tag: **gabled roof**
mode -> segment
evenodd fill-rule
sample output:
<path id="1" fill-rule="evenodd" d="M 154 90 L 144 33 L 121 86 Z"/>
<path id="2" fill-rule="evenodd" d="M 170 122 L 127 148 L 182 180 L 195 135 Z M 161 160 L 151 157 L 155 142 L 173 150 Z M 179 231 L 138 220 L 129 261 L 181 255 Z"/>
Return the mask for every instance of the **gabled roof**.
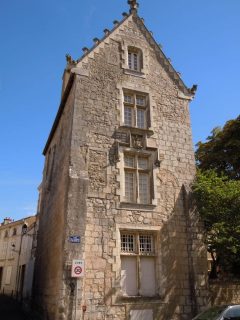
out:
<path id="1" fill-rule="evenodd" d="M 126 22 L 130 19 L 133 19 L 140 28 L 143 33 L 148 40 L 150 45 L 152 46 L 162 62 L 162 64 L 169 75 L 172 79 L 179 87 L 179 89 L 183 91 L 185 95 L 190 95 L 188 96 L 193 97 L 196 91 L 196 84 L 191 89 L 187 87 L 181 78 L 179 73 L 175 70 L 170 61 L 165 55 L 161 48 L 154 38 L 152 34 L 145 25 L 142 19 L 138 15 L 136 9 L 131 9 L 130 14 L 124 13 L 123 14 L 124 17 L 121 22 L 114 21 L 115 26 L 110 32 L 108 29 L 104 29 L 105 35 L 100 41 L 98 38 L 94 38 L 95 44 L 91 49 L 84 47 L 83 49 L 84 53 L 82 57 L 75 61 L 70 58 L 69 54 L 67 60 L 69 63 L 68 67 L 77 67 L 87 57 L 96 50 L 97 50 L 100 45 L 110 38 L 112 34 L 116 31 Z M 135 3 L 135 1 L 128 1 L 131 2 Z"/>
<path id="2" fill-rule="evenodd" d="M 114 20 L 114 28 L 110 31 L 107 29 L 104 30 L 105 35 L 101 40 L 97 38 L 94 39 L 95 45 L 90 49 L 83 47 L 84 54 L 76 61 L 72 59 L 70 55 L 66 54 L 67 65 L 65 70 L 71 70 L 71 74 L 67 85 L 62 97 L 60 105 L 54 122 L 51 130 L 46 144 L 44 148 L 43 153 L 45 155 L 49 146 L 56 129 L 59 121 L 63 112 L 68 96 L 71 90 L 74 79 L 75 68 L 79 67 L 87 58 L 97 50 L 98 50 L 100 46 L 109 40 L 112 35 L 116 32 L 126 23 L 131 19 L 136 23 L 144 34 L 149 43 L 149 45 L 153 47 L 158 57 L 160 62 L 170 77 L 182 92 L 184 96 L 189 97 L 189 99 L 193 98 L 197 88 L 195 84 L 191 89 L 186 86 L 181 78 L 179 73 L 175 70 L 168 58 L 166 57 L 161 48 L 157 43 L 152 34 L 147 28 L 144 23 L 142 19 L 138 16 L 137 11 L 138 5 L 136 0 L 129 0 L 128 3 L 130 5 L 130 9 L 129 14 L 123 12 L 123 19 L 119 22 Z"/>

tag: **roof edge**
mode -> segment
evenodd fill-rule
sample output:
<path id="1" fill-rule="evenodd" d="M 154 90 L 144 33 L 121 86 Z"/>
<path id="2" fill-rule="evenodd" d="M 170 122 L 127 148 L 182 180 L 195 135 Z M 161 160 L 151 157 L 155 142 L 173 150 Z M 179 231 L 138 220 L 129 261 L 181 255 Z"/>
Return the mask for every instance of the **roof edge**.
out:
<path id="1" fill-rule="evenodd" d="M 176 75 L 177 79 L 174 80 L 180 83 L 178 84 L 183 87 L 185 92 L 184 93 L 189 95 L 189 96 L 193 97 L 196 91 L 195 89 L 196 85 L 193 85 L 193 88 L 188 88 L 182 79 L 179 74 L 175 69 L 163 51 L 160 47 L 151 33 L 143 21 L 139 16 L 138 14 L 134 14 L 133 16 L 141 23 L 145 30 L 153 41 L 157 49 L 163 57 L 166 62 L 167 60 L 167 62 L 169 66 L 172 70 L 172 72 Z M 171 71 L 170 69 L 169 71 Z"/>
<path id="2" fill-rule="evenodd" d="M 51 130 L 44 148 L 42 154 L 45 156 L 52 139 L 56 130 L 60 119 L 64 109 L 65 105 L 66 102 L 70 92 L 75 78 L 75 74 L 74 73 L 70 73 L 70 76 L 67 85 L 65 89 L 59 106 L 58 111 L 53 124 Z"/>

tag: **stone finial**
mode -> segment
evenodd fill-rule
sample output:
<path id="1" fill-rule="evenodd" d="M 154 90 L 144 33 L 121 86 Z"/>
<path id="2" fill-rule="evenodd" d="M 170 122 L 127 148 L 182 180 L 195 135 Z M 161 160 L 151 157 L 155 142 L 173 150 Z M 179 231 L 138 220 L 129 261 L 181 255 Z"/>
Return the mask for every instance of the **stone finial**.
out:
<path id="1" fill-rule="evenodd" d="M 73 60 L 70 54 L 66 54 L 66 60 L 68 64 L 75 64 L 76 62 L 77 61 Z"/>
<path id="2" fill-rule="evenodd" d="M 89 52 L 89 49 L 86 47 L 82 48 L 82 49 L 84 53 L 85 54 Z"/>
<path id="3" fill-rule="evenodd" d="M 118 20 L 114 20 L 113 23 L 116 27 L 119 23 L 119 21 Z"/>
<path id="4" fill-rule="evenodd" d="M 95 44 L 99 44 L 100 41 L 96 36 L 93 40 Z"/>
<path id="5" fill-rule="evenodd" d="M 104 32 L 106 36 L 110 34 L 110 33 L 109 29 L 104 29 Z"/>
<path id="6" fill-rule="evenodd" d="M 194 95 L 196 93 L 197 89 L 198 86 L 195 84 L 191 87 L 193 88 L 190 88 L 190 92 Z"/>
<path id="7" fill-rule="evenodd" d="M 128 0 L 128 4 L 130 5 L 130 11 L 128 12 L 132 13 L 137 12 L 137 10 L 139 6 L 139 5 L 136 0 Z"/>
<path id="8" fill-rule="evenodd" d="M 122 14 L 123 17 L 128 17 L 128 13 L 124 12 Z"/>

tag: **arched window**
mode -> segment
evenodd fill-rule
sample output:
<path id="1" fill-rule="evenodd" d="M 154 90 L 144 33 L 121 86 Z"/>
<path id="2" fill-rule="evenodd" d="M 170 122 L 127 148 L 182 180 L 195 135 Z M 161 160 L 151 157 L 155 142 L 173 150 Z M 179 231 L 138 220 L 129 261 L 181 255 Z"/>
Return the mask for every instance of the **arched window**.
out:
<path id="1" fill-rule="evenodd" d="M 12 235 L 15 236 L 17 233 L 17 229 L 15 228 L 14 227 Z"/>
<path id="2" fill-rule="evenodd" d="M 8 236 L 8 230 L 5 230 L 5 232 L 4 237 L 7 238 Z"/>

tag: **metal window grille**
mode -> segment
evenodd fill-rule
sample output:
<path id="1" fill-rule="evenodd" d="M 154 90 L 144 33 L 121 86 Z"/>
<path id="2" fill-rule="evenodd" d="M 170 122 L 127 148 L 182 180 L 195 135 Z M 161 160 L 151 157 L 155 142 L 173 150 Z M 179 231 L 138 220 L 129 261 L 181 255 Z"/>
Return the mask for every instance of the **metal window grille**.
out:
<path id="1" fill-rule="evenodd" d="M 139 237 L 139 249 L 140 253 L 152 253 L 154 252 L 153 243 L 153 236 L 151 235 L 144 234 L 140 234 Z"/>
<path id="2" fill-rule="evenodd" d="M 132 253 L 135 251 L 135 238 L 133 234 L 121 234 L 121 252 Z"/>

